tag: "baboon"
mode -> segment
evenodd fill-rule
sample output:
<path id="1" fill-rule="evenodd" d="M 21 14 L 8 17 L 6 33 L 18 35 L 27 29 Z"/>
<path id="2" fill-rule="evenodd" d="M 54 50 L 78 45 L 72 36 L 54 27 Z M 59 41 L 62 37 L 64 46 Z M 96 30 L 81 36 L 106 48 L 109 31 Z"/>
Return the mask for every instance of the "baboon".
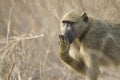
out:
<path id="1" fill-rule="evenodd" d="M 64 15 L 62 19 L 61 20 L 61 33 L 59 36 L 59 52 L 61 60 L 65 63 L 70 67 L 77 71 L 85 76 L 85 80 L 97 80 L 99 73 L 100 73 L 99 66 L 110 66 L 110 64 L 115 64 L 113 65 L 119 66 L 120 62 L 120 24 L 116 24 L 101 20 L 91 16 L 88 16 L 85 12 L 81 14 L 81 12 L 79 11 L 73 10 L 75 11 L 71 11 Z"/>

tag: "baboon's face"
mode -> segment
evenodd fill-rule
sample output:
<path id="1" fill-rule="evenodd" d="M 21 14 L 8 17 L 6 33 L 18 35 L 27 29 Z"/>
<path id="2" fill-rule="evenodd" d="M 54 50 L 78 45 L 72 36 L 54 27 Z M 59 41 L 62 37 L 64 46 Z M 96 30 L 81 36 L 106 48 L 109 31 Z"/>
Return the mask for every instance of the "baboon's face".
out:
<path id="1" fill-rule="evenodd" d="M 74 22 L 66 21 L 62 21 L 61 27 L 62 35 L 66 37 L 67 39 L 68 37 L 69 42 L 72 43 L 75 36 L 74 33 L 75 35 L 74 27 L 75 23 Z"/>
<path id="2" fill-rule="evenodd" d="M 61 23 L 61 29 L 62 35 L 66 37 L 67 39 L 68 37 L 69 42 L 72 43 L 76 37 L 77 38 L 80 37 L 82 33 L 86 27 L 88 22 L 88 18 L 86 13 L 85 13 L 82 15 L 74 14 L 73 12 L 71 13 L 70 13 L 64 16 Z"/>

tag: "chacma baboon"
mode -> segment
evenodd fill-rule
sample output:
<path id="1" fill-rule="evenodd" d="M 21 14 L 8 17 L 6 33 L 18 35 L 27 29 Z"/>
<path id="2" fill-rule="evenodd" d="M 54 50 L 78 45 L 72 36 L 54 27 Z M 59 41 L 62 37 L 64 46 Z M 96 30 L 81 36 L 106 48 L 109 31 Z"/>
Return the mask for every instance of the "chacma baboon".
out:
<path id="1" fill-rule="evenodd" d="M 99 70 L 99 66 L 101 65 L 105 66 L 106 65 L 113 64 L 117 66 L 120 64 L 120 25 L 118 24 L 112 24 L 106 21 L 103 21 L 99 19 L 92 17 L 88 16 L 87 13 L 83 13 L 82 15 L 79 11 L 70 11 L 72 12 L 68 12 L 61 20 L 61 35 L 59 35 L 59 39 L 60 57 L 64 63 L 65 63 L 72 68 L 77 71 L 84 75 L 86 80 L 97 80 L 97 78 L 100 72 Z"/>

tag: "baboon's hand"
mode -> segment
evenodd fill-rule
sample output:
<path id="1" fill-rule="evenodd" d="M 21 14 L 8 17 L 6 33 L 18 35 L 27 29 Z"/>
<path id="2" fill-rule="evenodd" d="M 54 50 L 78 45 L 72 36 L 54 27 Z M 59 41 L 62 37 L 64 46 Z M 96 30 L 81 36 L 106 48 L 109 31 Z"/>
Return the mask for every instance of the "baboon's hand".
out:
<path id="1" fill-rule="evenodd" d="M 69 51 L 70 45 L 68 38 L 67 38 L 64 36 L 63 35 L 59 35 L 59 44 L 60 52 L 65 53 L 63 52 Z"/>

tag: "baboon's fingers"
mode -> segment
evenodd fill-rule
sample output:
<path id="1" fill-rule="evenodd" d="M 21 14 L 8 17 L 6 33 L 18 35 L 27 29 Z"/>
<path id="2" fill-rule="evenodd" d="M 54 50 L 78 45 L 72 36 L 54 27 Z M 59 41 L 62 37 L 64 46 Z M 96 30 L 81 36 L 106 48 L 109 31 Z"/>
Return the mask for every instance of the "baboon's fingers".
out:
<path id="1" fill-rule="evenodd" d="M 63 35 L 59 35 L 59 40 L 60 38 L 59 43 L 59 45 L 62 46 L 64 46 L 64 36 Z"/>
<path id="2" fill-rule="evenodd" d="M 59 41 L 60 43 L 63 42 L 62 35 L 59 35 Z"/>
<path id="3" fill-rule="evenodd" d="M 64 44 L 66 40 L 66 37 L 62 35 L 59 35 L 60 41 L 62 41 Z"/>
<path id="4" fill-rule="evenodd" d="M 59 39 L 58 44 L 61 45 L 62 45 L 61 41 L 62 42 L 61 34 L 60 36 L 59 34 Z"/>
<path id="5" fill-rule="evenodd" d="M 66 38 L 66 43 L 68 49 L 70 47 L 70 43 L 68 38 Z"/>
<path id="6" fill-rule="evenodd" d="M 59 35 L 60 41 L 59 39 L 59 44 L 62 48 L 69 49 L 70 45 L 68 38 L 62 35 Z"/>
<path id="7" fill-rule="evenodd" d="M 67 45 L 67 39 L 68 38 L 64 37 L 64 44 Z"/>
<path id="8" fill-rule="evenodd" d="M 60 41 L 64 42 L 63 41 L 64 38 L 63 35 L 59 35 Z"/>

